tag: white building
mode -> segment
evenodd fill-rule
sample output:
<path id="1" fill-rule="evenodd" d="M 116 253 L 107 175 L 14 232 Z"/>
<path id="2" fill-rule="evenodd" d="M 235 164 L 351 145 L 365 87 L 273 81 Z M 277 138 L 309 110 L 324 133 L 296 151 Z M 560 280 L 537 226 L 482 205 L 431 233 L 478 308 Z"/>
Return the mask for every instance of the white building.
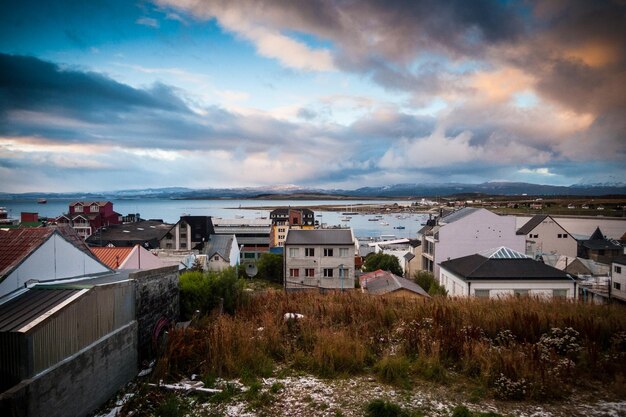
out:
<path id="1" fill-rule="evenodd" d="M 236 236 L 234 235 L 211 235 L 205 251 L 207 258 L 207 269 L 211 271 L 220 271 L 229 267 L 233 267 L 239 264 L 240 252 Z"/>
<path id="2" fill-rule="evenodd" d="M 433 225 L 425 226 L 420 232 L 422 236 L 422 269 L 432 272 L 435 277 L 439 277 L 439 264 L 444 261 L 474 254 L 480 251 L 496 247 L 504 246 L 523 253 L 525 249 L 525 237 L 516 233 L 516 218 L 512 216 L 501 216 L 482 208 L 472 208 L 466 207 L 438 219 Z"/>
<path id="3" fill-rule="evenodd" d="M 448 292 L 449 296 L 492 298 L 511 296 L 534 296 L 550 298 L 555 297 L 572 298 L 576 296 L 576 281 L 572 276 L 562 271 L 538 261 L 533 260 L 522 253 L 503 247 L 445 261 L 440 264 L 440 282 Z"/>
<path id="4" fill-rule="evenodd" d="M 517 231 L 518 235 L 525 236 L 526 244 L 526 255 L 536 258 L 542 254 L 557 255 L 563 255 L 569 257 L 577 257 L 577 240 L 555 220 L 550 215 L 537 215 L 532 218 Z"/>
<path id="5" fill-rule="evenodd" d="M 626 257 L 621 256 L 613 260 L 611 267 L 611 279 L 612 283 L 610 292 L 611 298 L 615 298 L 626 302 Z"/>
<path id="6" fill-rule="evenodd" d="M 354 288 L 356 242 L 351 229 L 319 229 L 315 230 L 289 230 L 285 241 L 284 264 L 284 280 L 286 289 L 341 289 Z"/>
<path id="7" fill-rule="evenodd" d="M 42 282 L 102 273 L 111 273 L 110 269 L 98 260 L 89 249 L 83 240 L 69 227 L 61 228 L 27 228 L 0 230 L 0 297 L 14 291 L 25 287 L 28 283 Z"/>

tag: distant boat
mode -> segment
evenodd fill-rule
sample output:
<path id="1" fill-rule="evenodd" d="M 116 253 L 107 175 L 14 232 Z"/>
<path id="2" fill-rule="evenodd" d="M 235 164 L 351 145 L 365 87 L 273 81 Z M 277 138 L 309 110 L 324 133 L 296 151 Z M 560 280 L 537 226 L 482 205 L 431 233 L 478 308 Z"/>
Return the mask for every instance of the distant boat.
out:
<path id="1" fill-rule="evenodd" d="M 380 219 L 376 218 L 369 218 L 368 221 L 377 221 Z"/>
<path id="2" fill-rule="evenodd" d="M 360 213 L 356 212 L 343 212 L 342 215 L 357 215 Z"/>
<path id="3" fill-rule="evenodd" d="M 45 204 L 47 203 L 47 199 L 43 198 L 39 198 L 37 201 L 38 204 Z"/>
<path id="4" fill-rule="evenodd" d="M 350 221 L 351 217 L 347 216 L 342 218 L 341 217 L 341 221 L 346 222 Z"/>
<path id="5" fill-rule="evenodd" d="M 382 221 L 382 222 L 379 223 L 380 225 L 387 226 L 390 224 L 387 222 Z"/>
<path id="6" fill-rule="evenodd" d="M 316 217 L 323 217 L 321 216 L 323 215 L 320 214 L 316 215 Z"/>
<path id="7" fill-rule="evenodd" d="M 395 227 L 393 228 L 395 229 L 405 229 L 405 226 L 397 226 Z"/>

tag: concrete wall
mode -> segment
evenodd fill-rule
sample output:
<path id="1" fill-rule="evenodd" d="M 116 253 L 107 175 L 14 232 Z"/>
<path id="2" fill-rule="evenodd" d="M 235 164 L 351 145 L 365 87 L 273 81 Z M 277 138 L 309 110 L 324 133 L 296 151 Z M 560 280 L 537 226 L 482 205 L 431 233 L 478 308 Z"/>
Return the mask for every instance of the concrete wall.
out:
<path id="1" fill-rule="evenodd" d="M 136 316 L 139 327 L 138 344 L 140 359 L 148 357 L 152 353 L 152 333 L 157 323 L 161 318 L 165 318 L 172 324 L 179 316 L 179 275 L 177 266 L 170 266 L 157 269 L 136 272 L 129 275 L 129 279 L 136 279 Z"/>
<path id="2" fill-rule="evenodd" d="M 53 417 L 74 416 L 83 416 L 89 414 L 113 396 L 116 392 L 137 375 L 137 321 L 132 322 L 101 339 L 72 356 L 30 379 L 24 380 L 19 384 L 0 395 L 0 415 L 5 416 Z"/>

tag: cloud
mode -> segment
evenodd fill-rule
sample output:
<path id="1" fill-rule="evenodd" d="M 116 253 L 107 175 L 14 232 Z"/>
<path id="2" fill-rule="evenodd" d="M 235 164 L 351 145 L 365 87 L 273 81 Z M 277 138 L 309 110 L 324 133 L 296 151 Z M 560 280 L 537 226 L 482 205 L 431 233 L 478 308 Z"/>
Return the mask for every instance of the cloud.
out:
<path id="1" fill-rule="evenodd" d="M 146 26 L 154 28 L 159 28 L 160 24 L 159 23 L 156 19 L 147 17 L 142 17 L 137 19 L 135 23 L 136 23 L 140 25 Z"/>
<path id="2" fill-rule="evenodd" d="M 549 168 L 536 168 L 532 169 L 526 168 L 520 169 L 518 172 L 522 174 L 530 174 L 546 176 L 554 176 L 557 174 L 552 173 Z"/>

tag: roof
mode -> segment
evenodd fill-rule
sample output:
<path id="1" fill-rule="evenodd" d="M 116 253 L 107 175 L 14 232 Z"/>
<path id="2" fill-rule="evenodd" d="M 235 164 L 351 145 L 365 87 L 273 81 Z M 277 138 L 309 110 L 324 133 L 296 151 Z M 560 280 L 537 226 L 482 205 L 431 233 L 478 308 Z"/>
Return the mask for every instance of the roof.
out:
<path id="1" fill-rule="evenodd" d="M 546 215 L 535 215 L 516 232 L 517 235 L 525 235 L 529 233 L 536 227 L 540 224 L 547 218 L 550 216 Z"/>
<path id="2" fill-rule="evenodd" d="M 25 332 L 38 319 L 43 316 L 49 316 L 51 313 L 75 299 L 79 297 L 86 292 L 84 286 L 64 286 L 60 287 L 42 286 L 35 286 L 20 296 L 11 299 L 0 305 L 0 332 Z"/>
<path id="3" fill-rule="evenodd" d="M 217 254 L 227 261 L 230 261 L 230 253 L 231 249 L 234 239 L 234 235 L 217 235 L 213 234 L 210 237 L 205 253 L 210 257 Z"/>
<path id="4" fill-rule="evenodd" d="M 213 218 L 212 220 L 214 227 L 231 227 L 236 226 L 253 227 L 257 227 L 264 226 L 269 228 L 271 225 L 271 220 L 265 219 L 248 219 L 244 218 L 238 219 L 233 219 Z"/>
<path id="5" fill-rule="evenodd" d="M 415 258 L 415 255 L 409 252 L 404 255 L 405 260 L 410 261 Z"/>
<path id="6" fill-rule="evenodd" d="M 0 279 L 7 275 L 26 259 L 26 258 L 46 241 L 47 241 L 56 230 L 52 228 L 24 228 L 0 230 Z"/>
<path id="7" fill-rule="evenodd" d="M 190 226 L 192 234 L 192 240 L 196 241 L 195 235 L 199 235 L 199 237 L 204 237 L 208 239 L 209 235 L 214 234 L 212 219 L 211 221 L 211 216 L 181 216 L 180 221 L 186 222 Z"/>
<path id="8" fill-rule="evenodd" d="M 479 254 L 487 258 L 492 259 L 524 259 L 529 257 L 526 255 L 506 247 L 499 247 L 497 248 L 490 249 L 483 251 L 479 252 Z"/>
<path id="9" fill-rule="evenodd" d="M 599 227 L 598 226 L 594 232 L 588 240 L 582 242 L 582 246 L 592 250 L 621 250 L 622 246 L 617 243 L 605 238 Z"/>
<path id="10" fill-rule="evenodd" d="M 133 251 L 134 247 L 95 247 L 91 249 L 95 256 L 103 263 L 112 269 L 117 269 L 123 264 L 126 259 Z"/>
<path id="11" fill-rule="evenodd" d="M 305 230 L 295 229 L 297 230 L 290 230 L 286 236 L 285 245 L 353 245 L 354 243 L 353 237 L 351 229 L 327 229 Z"/>
<path id="12" fill-rule="evenodd" d="M 388 271 L 384 271 L 379 269 L 379 270 L 369 273 L 361 275 L 360 280 L 369 293 L 381 295 L 403 289 L 410 291 L 425 297 L 430 297 L 426 291 L 414 282 L 396 275 Z"/>
<path id="13" fill-rule="evenodd" d="M 467 281 L 482 280 L 574 280 L 571 276 L 564 272 L 543 263 L 527 257 L 517 257 L 519 253 L 508 249 L 512 253 L 510 257 L 504 257 L 504 252 L 499 249 L 494 252 L 499 255 L 490 258 L 482 254 L 476 254 L 445 261 L 440 263 L 441 268 L 445 269 L 457 275 Z"/>
<path id="14" fill-rule="evenodd" d="M 626 256 L 618 256 L 613 259 L 613 263 L 616 263 L 622 265 L 626 265 Z"/>
<path id="15" fill-rule="evenodd" d="M 139 222 L 117 225 L 110 225 L 95 232 L 87 240 L 88 244 L 96 246 L 105 245 L 110 242 L 116 242 L 121 243 L 121 246 L 128 246 L 133 244 L 146 242 L 154 240 L 159 241 L 171 230 L 173 225 L 153 220 L 139 221 Z"/>
<path id="16" fill-rule="evenodd" d="M 439 220 L 443 223 L 448 224 L 459 220 L 480 210 L 484 210 L 485 209 L 469 207 L 465 207 L 459 210 L 458 210 L 446 215 Z"/>
<path id="17" fill-rule="evenodd" d="M 69 206 L 72 206 L 80 204 L 81 205 L 86 206 L 90 206 L 94 204 L 96 204 L 101 207 L 106 205 L 106 204 L 110 203 L 113 204 L 109 201 L 77 201 L 70 203 Z"/>

